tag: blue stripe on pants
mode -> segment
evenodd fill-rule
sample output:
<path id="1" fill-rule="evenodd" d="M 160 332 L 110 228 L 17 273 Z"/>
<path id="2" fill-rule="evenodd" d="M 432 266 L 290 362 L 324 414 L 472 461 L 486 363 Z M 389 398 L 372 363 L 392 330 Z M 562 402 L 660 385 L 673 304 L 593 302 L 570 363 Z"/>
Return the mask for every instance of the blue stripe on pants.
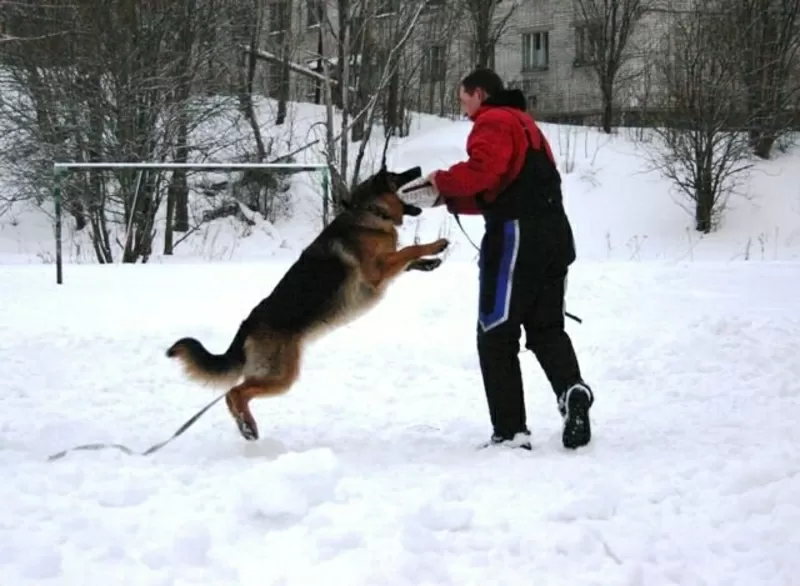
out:
<path id="1" fill-rule="evenodd" d="M 519 220 L 507 220 L 503 226 L 503 239 L 497 277 L 494 286 L 494 301 L 492 309 L 488 312 L 481 311 L 479 304 L 479 323 L 483 331 L 489 330 L 506 321 L 509 316 L 513 283 L 514 271 L 519 249 Z M 486 283 L 484 251 L 482 248 L 480 262 L 480 290 L 483 291 Z"/>

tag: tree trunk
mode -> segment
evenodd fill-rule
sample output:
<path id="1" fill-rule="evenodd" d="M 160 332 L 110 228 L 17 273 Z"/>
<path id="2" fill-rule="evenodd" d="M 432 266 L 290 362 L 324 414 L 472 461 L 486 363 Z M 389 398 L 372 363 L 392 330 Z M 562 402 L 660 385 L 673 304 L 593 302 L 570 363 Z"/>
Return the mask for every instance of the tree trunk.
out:
<path id="1" fill-rule="evenodd" d="M 278 105 L 275 123 L 277 125 L 283 125 L 287 117 L 287 104 L 290 98 L 290 66 L 289 45 L 289 36 L 284 34 L 281 42 L 282 50 L 282 58 L 280 76 L 280 81 Z"/>
<path id="2" fill-rule="evenodd" d="M 774 135 L 768 131 L 762 130 L 750 130 L 750 143 L 756 156 L 762 159 L 766 160 L 770 159 L 772 149 L 776 140 Z"/>
<path id="3" fill-rule="evenodd" d="M 317 54 L 320 60 L 324 58 L 323 29 L 321 23 L 318 28 L 317 45 Z M 316 104 L 321 104 L 323 96 L 323 83 L 318 80 L 314 80 L 315 86 L 315 91 L 314 98 Z M 317 61 L 318 66 L 316 69 L 317 73 L 321 73 L 325 70 L 321 65 L 321 61 Z"/>
<path id="4" fill-rule="evenodd" d="M 399 115 L 399 67 L 393 73 L 389 81 L 387 92 L 387 96 L 384 108 L 384 128 L 386 133 L 395 133 L 399 134 L 401 123 Z"/>
<path id="5" fill-rule="evenodd" d="M 611 134 L 614 120 L 613 87 L 613 81 L 609 80 L 602 84 L 601 90 L 602 98 L 602 112 L 601 123 L 603 132 L 607 134 Z"/>
<path id="6" fill-rule="evenodd" d="M 704 167 L 700 169 L 700 174 L 698 184 L 696 191 L 696 208 L 695 212 L 696 228 L 697 231 L 707 234 L 712 231 L 712 214 L 714 206 L 715 194 L 712 179 L 713 168 L 706 168 Z"/>
<path id="7" fill-rule="evenodd" d="M 174 241 L 173 237 L 174 233 L 174 226 L 173 221 L 175 213 L 176 193 L 172 181 L 167 190 L 166 214 L 164 242 L 164 252 L 163 250 L 164 256 L 173 255 L 174 245 Z"/>
<path id="8" fill-rule="evenodd" d="M 188 187 L 186 171 L 182 170 L 179 173 L 179 180 L 176 185 L 175 200 L 175 205 L 174 230 L 178 232 L 186 232 L 190 229 L 189 224 L 188 201 Z"/>
<path id="9" fill-rule="evenodd" d="M 177 169 L 173 172 L 168 193 L 168 206 L 170 198 L 174 198 L 174 224 L 172 228 L 178 232 L 187 232 L 189 227 L 187 171 L 183 169 Z M 188 163 L 188 124 L 186 110 L 186 101 L 188 101 L 188 91 L 187 95 L 181 96 L 180 107 L 182 111 L 180 115 L 178 133 L 176 140 L 176 152 L 175 163 Z M 165 254 L 171 254 L 171 251 L 167 253 L 165 244 Z"/>
<path id="10" fill-rule="evenodd" d="M 186 10 L 185 19 L 181 27 L 181 34 L 179 44 L 182 54 L 180 62 L 178 75 L 179 85 L 177 92 L 178 122 L 176 141 L 175 162 L 184 164 L 188 162 L 188 133 L 189 119 L 188 104 L 191 94 L 191 88 L 193 76 L 191 63 L 192 47 L 194 43 L 193 28 L 196 11 L 196 5 L 194 0 L 189 0 L 185 6 Z M 170 224 L 172 217 L 168 212 L 167 225 L 176 232 L 188 232 L 189 226 L 187 170 L 179 169 L 172 174 L 171 183 L 168 189 L 168 208 L 170 197 L 174 198 L 174 225 Z M 172 254 L 172 246 L 171 242 L 167 252 L 167 241 L 165 237 L 165 254 Z"/>
<path id="11" fill-rule="evenodd" d="M 696 222 L 696 231 L 707 234 L 711 232 L 711 213 L 713 205 L 713 193 L 709 193 L 704 187 L 697 190 L 697 197 L 695 218 Z"/>

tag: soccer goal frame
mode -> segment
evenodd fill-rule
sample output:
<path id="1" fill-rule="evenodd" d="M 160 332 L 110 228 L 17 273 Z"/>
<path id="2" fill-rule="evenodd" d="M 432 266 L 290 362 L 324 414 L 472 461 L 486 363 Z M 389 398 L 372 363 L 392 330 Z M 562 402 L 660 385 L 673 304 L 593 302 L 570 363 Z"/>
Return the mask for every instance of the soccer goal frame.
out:
<path id="1" fill-rule="evenodd" d="M 63 285 L 62 226 L 62 180 L 69 171 L 76 169 L 108 170 L 119 169 L 160 169 L 165 170 L 184 169 L 214 171 L 230 171 L 252 169 L 292 170 L 296 172 L 310 172 L 317 171 L 321 173 L 323 205 L 329 201 L 330 189 L 330 172 L 328 167 L 325 163 L 311 164 L 289 163 L 160 163 L 144 162 L 140 163 L 132 162 L 54 162 L 53 167 L 53 173 L 54 185 L 53 190 L 55 225 L 56 266 L 56 284 Z M 134 208 L 139 191 L 140 173 L 133 204 Z M 131 231 L 129 225 L 126 231 Z"/>

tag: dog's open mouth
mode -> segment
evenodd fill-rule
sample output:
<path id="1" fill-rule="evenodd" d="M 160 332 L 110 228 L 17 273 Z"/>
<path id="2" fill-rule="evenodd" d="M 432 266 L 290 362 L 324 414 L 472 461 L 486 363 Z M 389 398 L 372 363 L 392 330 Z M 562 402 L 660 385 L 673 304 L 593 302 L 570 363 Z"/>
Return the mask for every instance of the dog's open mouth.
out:
<path id="1" fill-rule="evenodd" d="M 410 216 L 417 216 L 422 213 L 422 209 L 416 206 L 410 204 L 404 203 L 403 206 L 403 214 Z"/>
<path id="2" fill-rule="evenodd" d="M 422 171 L 420 166 L 415 166 L 395 175 L 395 179 L 398 190 L 407 184 L 422 177 Z M 420 207 L 403 202 L 403 214 L 409 216 L 417 216 L 421 214 L 422 210 Z"/>

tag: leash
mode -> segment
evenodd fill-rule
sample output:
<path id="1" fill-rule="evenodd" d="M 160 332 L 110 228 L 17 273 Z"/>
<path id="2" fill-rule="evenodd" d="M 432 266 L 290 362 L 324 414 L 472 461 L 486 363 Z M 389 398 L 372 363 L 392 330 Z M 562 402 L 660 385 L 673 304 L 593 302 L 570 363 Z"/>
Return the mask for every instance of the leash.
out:
<path id="1" fill-rule="evenodd" d="M 480 247 L 475 244 L 463 226 L 459 216 L 456 212 L 451 212 L 454 217 L 457 224 L 466 238 L 475 249 L 480 253 Z M 430 181 L 426 181 L 402 191 L 404 193 L 410 193 L 422 189 L 433 187 Z M 583 323 L 582 319 L 575 315 L 565 311 L 565 316 L 579 323 Z M 441 198 L 441 196 L 434 203 L 435 206 Z"/>
<path id="2" fill-rule="evenodd" d="M 165 440 L 152 446 L 138 455 L 145 456 L 150 455 L 160 450 L 181 435 L 200 419 L 209 409 L 226 396 L 225 394 L 217 397 L 197 412 L 179 428 L 172 436 Z M 111 448 L 117 449 L 128 455 L 137 455 L 137 453 L 126 446 L 114 443 L 93 443 L 81 445 L 59 452 L 48 457 L 48 461 L 54 461 L 64 457 L 67 454 L 75 451 L 86 450 L 97 450 Z"/>
<path id="3" fill-rule="evenodd" d="M 473 247 L 480 253 L 480 247 L 475 244 L 469 236 L 462 224 L 459 215 L 456 213 L 451 213 L 454 217 L 456 222 L 464 235 Z"/>

